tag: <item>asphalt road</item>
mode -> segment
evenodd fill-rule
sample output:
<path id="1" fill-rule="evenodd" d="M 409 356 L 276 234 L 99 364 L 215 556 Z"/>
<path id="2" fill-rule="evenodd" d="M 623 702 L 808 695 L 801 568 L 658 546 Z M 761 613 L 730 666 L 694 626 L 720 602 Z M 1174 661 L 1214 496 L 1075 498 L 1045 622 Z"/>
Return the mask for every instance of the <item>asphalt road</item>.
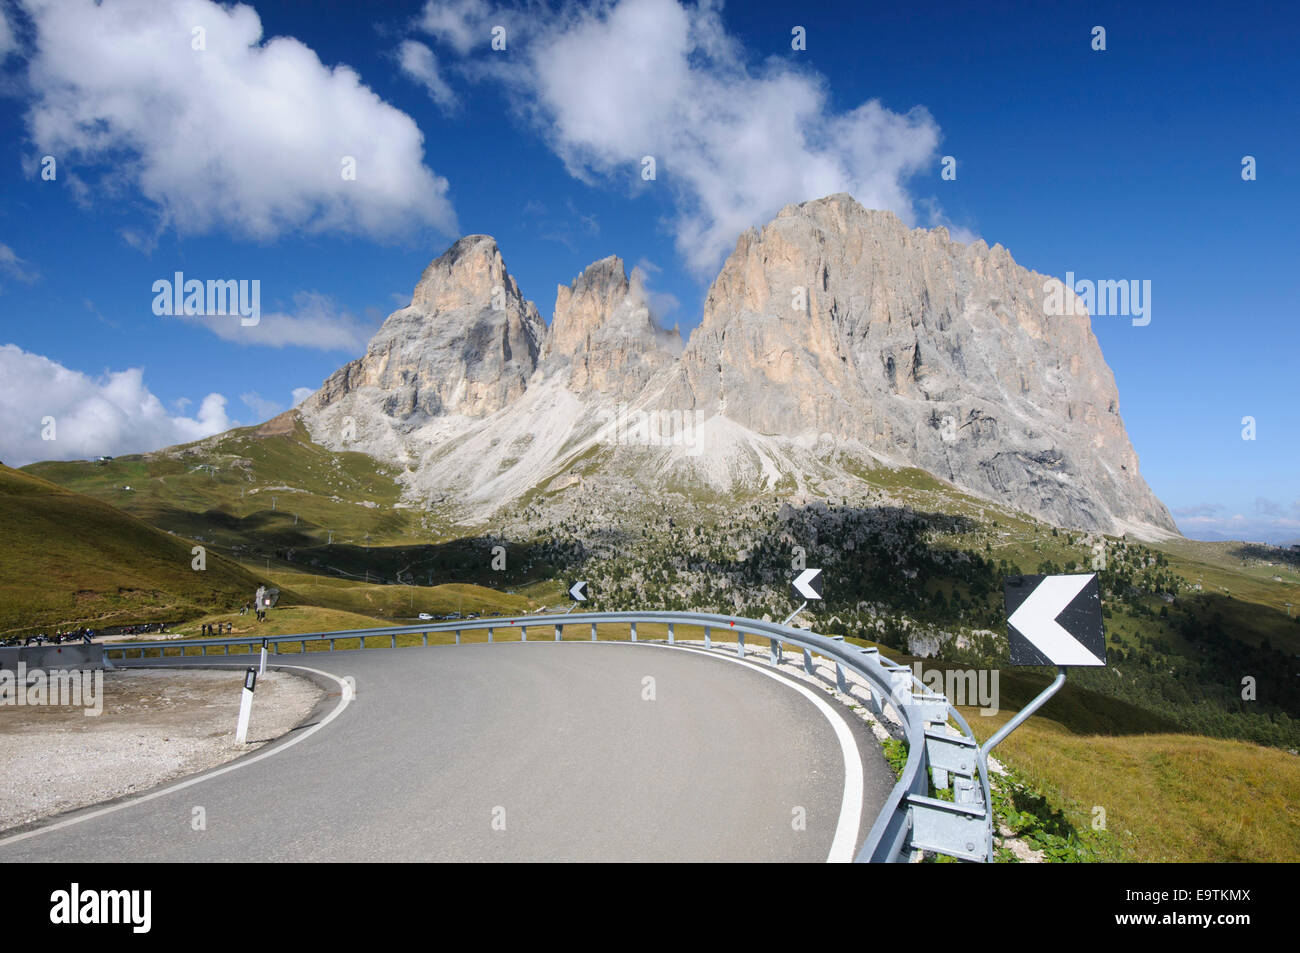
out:
<path id="1" fill-rule="evenodd" d="M 52 818 L 33 831 L 0 836 L 0 862 L 97 861 L 827 861 L 846 797 L 845 744 L 855 745 L 865 771 L 864 789 L 852 843 L 859 847 L 894 781 L 877 743 L 863 724 L 814 687 L 826 705 L 816 705 L 795 684 L 721 655 L 648 644 L 574 641 L 484 644 L 307 654 L 302 664 L 356 681 L 356 696 L 339 711 L 343 694 L 337 687 L 308 724 L 252 756 L 187 781 L 159 787 L 148 800 L 129 799 Z M 647 676 L 653 678 L 654 700 L 645 699 Z M 798 808 L 806 818 L 805 829 L 797 829 Z M 231 674 L 237 692 L 243 669 Z M 205 829 L 194 829 L 200 807 Z"/>

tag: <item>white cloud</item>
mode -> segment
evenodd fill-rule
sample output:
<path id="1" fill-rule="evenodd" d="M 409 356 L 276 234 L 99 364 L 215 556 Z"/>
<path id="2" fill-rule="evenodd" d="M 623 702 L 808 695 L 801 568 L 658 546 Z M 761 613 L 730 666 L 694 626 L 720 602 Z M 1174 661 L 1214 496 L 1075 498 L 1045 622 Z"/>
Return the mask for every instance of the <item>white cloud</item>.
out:
<path id="1" fill-rule="evenodd" d="M 0 63 L 12 52 L 18 47 L 13 32 L 12 28 L 8 21 L 4 8 L 0 6 Z"/>
<path id="2" fill-rule="evenodd" d="M 96 456 L 148 451 L 209 436 L 238 425 L 226 415 L 226 397 L 211 392 L 202 401 L 194 418 L 170 413 L 144 383 L 142 368 L 131 368 L 94 378 L 12 344 L 0 346 L 0 419 L 5 422 L 0 434 L 0 460 L 13 467 L 45 459 L 84 459 Z M 53 440 L 42 439 L 47 417 L 53 418 Z"/>
<path id="3" fill-rule="evenodd" d="M 487 45 L 491 38 L 491 11 L 486 0 L 429 0 L 423 9 L 419 25 L 422 30 L 463 55 L 479 44 Z"/>
<path id="4" fill-rule="evenodd" d="M 510 65 L 487 59 L 477 68 L 506 84 L 573 175 L 585 180 L 602 175 L 637 188 L 671 188 L 676 204 L 674 228 L 678 251 L 696 274 L 711 276 L 742 230 L 766 222 L 785 205 L 847 191 L 868 207 L 892 210 L 910 224 L 918 218 L 904 182 L 933 161 L 939 140 L 939 128 L 923 107 L 897 114 L 873 99 L 841 113 L 832 106 L 823 76 L 774 58 L 753 67 L 711 3 L 688 9 L 671 0 L 623 0 L 591 12 L 575 10 L 556 16 L 525 14 L 529 27 L 513 31 Z M 444 25 L 440 33 L 429 28 L 432 4 L 425 11 L 424 28 L 459 49 L 463 34 Z M 641 159 L 648 155 L 656 158 L 656 180 L 643 183 Z"/>
<path id="5" fill-rule="evenodd" d="M 308 387 L 299 387 L 292 390 L 292 406 L 297 407 L 310 396 L 315 393 L 316 389 Z"/>
<path id="6" fill-rule="evenodd" d="M 406 75 L 424 87 L 434 102 L 446 112 L 455 108 L 457 104 L 455 93 L 440 75 L 437 58 L 426 44 L 411 40 L 405 40 L 400 46 L 397 54 L 401 68 Z"/>
<path id="7" fill-rule="evenodd" d="M 650 287 L 652 276 L 660 273 L 663 269 L 647 259 L 641 258 L 633 268 L 630 274 L 630 280 L 647 304 L 653 316 L 662 324 L 666 324 L 673 314 L 680 310 L 680 300 L 672 293 L 655 291 Z"/>
<path id="8" fill-rule="evenodd" d="M 25 283 L 35 281 L 38 276 L 37 272 L 29 266 L 29 263 L 18 257 L 9 246 L 0 242 L 0 270 Z"/>
<path id="9" fill-rule="evenodd" d="M 979 239 L 979 235 L 967 227 L 953 223 L 943 211 L 936 200 L 932 197 L 918 199 L 917 203 L 925 212 L 928 226 L 932 228 L 942 226 L 948 229 L 951 240 L 965 244 L 970 244 Z"/>
<path id="10" fill-rule="evenodd" d="M 258 420 L 265 421 L 281 413 L 285 408 L 277 402 L 264 398 L 254 390 L 247 393 L 241 394 L 241 400 L 253 413 Z"/>
<path id="11" fill-rule="evenodd" d="M 263 40 L 261 20 L 251 7 L 190 0 L 161 4 L 148 0 L 24 0 L 38 34 L 28 74 L 34 98 L 27 115 L 30 136 L 40 151 L 97 164 L 102 175 L 87 188 L 87 197 L 105 196 L 124 178 L 159 207 L 162 221 L 184 234 L 224 228 L 259 239 L 269 239 L 290 230 L 347 231 L 385 238 L 424 225 L 452 235 L 458 229 L 445 181 L 423 164 L 423 136 L 413 119 L 382 100 L 346 65 L 326 67 L 312 50 L 291 36 Z M 355 181 L 343 178 L 345 156 L 355 158 Z M 205 49 L 191 48 L 201 27 Z"/>
<path id="12" fill-rule="evenodd" d="M 346 311 L 340 310 L 328 296 L 312 292 L 302 292 L 294 295 L 294 313 L 274 312 L 262 314 L 257 325 L 243 326 L 240 316 L 181 316 L 177 318 L 204 327 L 223 339 L 240 344 L 281 348 L 286 346 L 303 347 L 322 351 L 363 352 L 374 328 Z"/>

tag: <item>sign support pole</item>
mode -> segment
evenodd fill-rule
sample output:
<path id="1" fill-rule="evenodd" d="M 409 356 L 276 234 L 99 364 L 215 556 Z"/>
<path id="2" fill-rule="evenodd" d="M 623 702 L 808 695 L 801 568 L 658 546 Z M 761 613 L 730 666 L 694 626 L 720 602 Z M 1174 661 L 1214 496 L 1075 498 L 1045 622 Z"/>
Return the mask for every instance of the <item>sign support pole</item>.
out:
<path id="1" fill-rule="evenodd" d="M 987 763 L 988 753 L 1047 702 L 1063 685 L 1066 679 L 1065 667 L 1058 667 L 1058 673 L 1055 679 L 1037 696 L 1017 713 L 1012 719 L 1002 726 L 978 751 L 982 763 Z"/>
<path id="2" fill-rule="evenodd" d="M 784 625 L 789 625 L 808 604 L 806 600 L 780 624 Z"/>

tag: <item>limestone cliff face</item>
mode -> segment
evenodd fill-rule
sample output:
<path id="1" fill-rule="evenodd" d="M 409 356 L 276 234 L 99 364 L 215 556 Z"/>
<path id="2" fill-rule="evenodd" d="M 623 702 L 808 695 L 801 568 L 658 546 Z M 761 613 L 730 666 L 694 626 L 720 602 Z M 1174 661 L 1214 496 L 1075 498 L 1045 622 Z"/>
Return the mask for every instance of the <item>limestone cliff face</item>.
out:
<path id="1" fill-rule="evenodd" d="M 365 392 L 383 415 L 400 420 L 451 413 L 479 419 L 502 409 L 522 395 L 536 367 L 545 328 L 533 303 L 524 300 L 492 237 L 478 235 L 462 238 L 424 270 L 409 306 L 392 313 L 368 344 L 366 355 L 335 372 L 302 407 L 308 416 L 354 394 Z"/>
<path id="2" fill-rule="evenodd" d="M 610 465 L 662 480 L 678 467 L 733 491 L 739 475 L 761 490 L 794 481 L 806 489 L 825 479 L 841 457 L 920 467 L 970 492 L 1067 527 L 1110 532 L 1177 533 L 1172 517 L 1143 481 L 1120 415 L 1116 387 L 1086 316 L 1046 314 L 1046 277 L 1018 266 L 1003 247 L 952 242 L 945 229 L 909 229 L 891 213 L 867 210 L 845 194 L 785 208 L 765 227 L 744 232 L 709 291 L 701 323 L 686 344 L 656 323 L 639 280 L 613 255 L 593 264 L 568 286 L 559 286 L 549 329 L 520 293 L 492 238 L 464 237 L 425 270 L 409 307 L 390 315 L 362 357 L 333 374 L 302 409 L 316 439 L 337 443 L 342 413 L 358 418 L 358 448 L 410 465 L 413 494 L 457 496 L 464 486 L 455 475 L 466 462 L 450 448 L 478 447 L 473 464 L 485 506 L 499 506 L 529 489 L 563 477 L 567 460 L 605 439 L 590 422 L 623 405 L 708 420 L 713 441 L 694 460 L 620 446 Z"/>
<path id="3" fill-rule="evenodd" d="M 1048 316 L 1044 307 L 1046 277 L 1018 266 L 1003 247 L 952 242 L 945 228 L 909 230 L 893 213 L 866 210 L 846 194 L 785 208 L 767 227 L 745 232 L 708 293 L 702 324 L 692 336 L 663 401 L 721 414 L 761 434 L 796 436 L 812 432 L 857 442 L 884 456 L 928 471 L 961 487 L 1063 525 L 1111 531 L 1118 520 L 1176 531 L 1172 518 L 1143 481 L 1120 415 L 1117 390 L 1086 316 Z"/>
<path id="4" fill-rule="evenodd" d="M 641 282 L 629 280 L 622 259 L 611 256 L 589 266 L 570 286 L 558 286 L 555 309 L 543 352 L 543 365 L 549 374 L 569 368 L 568 387 L 577 393 L 595 393 L 625 400 L 639 393 L 657 372 L 672 365 L 683 346 L 678 332 L 660 329 L 651 314 Z"/>

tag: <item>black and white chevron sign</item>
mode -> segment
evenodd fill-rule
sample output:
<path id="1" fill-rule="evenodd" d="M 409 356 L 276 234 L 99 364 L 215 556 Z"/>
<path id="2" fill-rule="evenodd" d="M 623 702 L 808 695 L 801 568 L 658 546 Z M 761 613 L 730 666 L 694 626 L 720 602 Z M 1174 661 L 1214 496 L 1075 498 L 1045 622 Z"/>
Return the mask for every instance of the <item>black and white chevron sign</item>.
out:
<path id="1" fill-rule="evenodd" d="M 1007 577 L 1004 583 L 1011 665 L 1085 666 L 1105 666 L 1105 638 L 1098 580 L 1095 573 L 1060 575 L 1032 575 Z"/>
<path id="2" fill-rule="evenodd" d="M 813 568 L 806 568 L 792 581 L 792 588 L 796 598 L 801 598 L 807 600 L 818 600 L 822 598 L 822 592 L 821 569 Z"/>

